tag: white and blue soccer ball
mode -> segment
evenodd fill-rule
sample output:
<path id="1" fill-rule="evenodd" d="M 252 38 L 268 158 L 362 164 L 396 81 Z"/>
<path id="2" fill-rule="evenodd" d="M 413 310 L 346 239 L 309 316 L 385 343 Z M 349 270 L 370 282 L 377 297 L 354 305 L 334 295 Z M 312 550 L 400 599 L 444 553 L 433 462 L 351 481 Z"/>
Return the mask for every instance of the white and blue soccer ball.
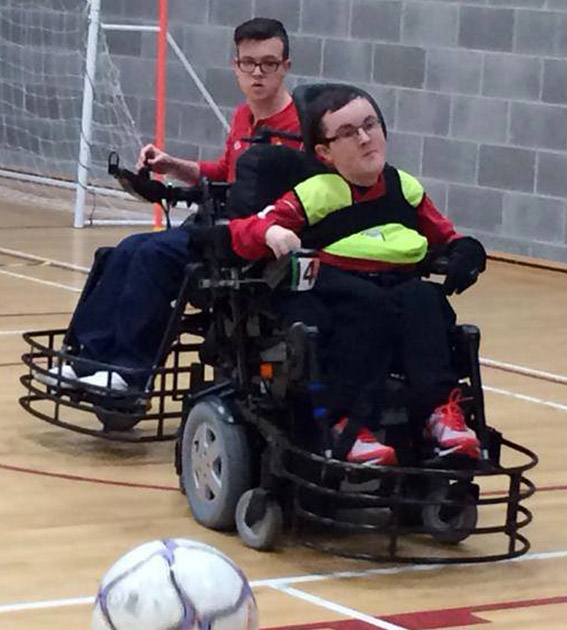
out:
<path id="1" fill-rule="evenodd" d="M 93 610 L 91 630 L 258 630 L 258 617 L 256 603 L 247 579 L 241 570 L 224 554 L 210 546 L 186 539 L 163 539 L 149 542 L 135 548 L 120 558 L 103 577 Z"/>

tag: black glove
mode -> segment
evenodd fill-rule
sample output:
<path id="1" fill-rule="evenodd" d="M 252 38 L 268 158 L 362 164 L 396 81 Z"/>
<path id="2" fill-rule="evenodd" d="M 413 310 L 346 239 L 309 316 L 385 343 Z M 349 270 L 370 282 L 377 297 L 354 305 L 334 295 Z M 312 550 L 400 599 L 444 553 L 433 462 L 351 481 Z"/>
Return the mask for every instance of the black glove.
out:
<path id="1" fill-rule="evenodd" d="M 446 294 L 451 296 L 454 292 L 460 294 L 476 282 L 479 274 L 485 270 L 486 266 L 486 252 L 483 246 L 477 239 L 470 237 L 464 237 L 455 240 L 448 244 L 447 249 L 448 261 L 445 280 L 443 285 Z"/>

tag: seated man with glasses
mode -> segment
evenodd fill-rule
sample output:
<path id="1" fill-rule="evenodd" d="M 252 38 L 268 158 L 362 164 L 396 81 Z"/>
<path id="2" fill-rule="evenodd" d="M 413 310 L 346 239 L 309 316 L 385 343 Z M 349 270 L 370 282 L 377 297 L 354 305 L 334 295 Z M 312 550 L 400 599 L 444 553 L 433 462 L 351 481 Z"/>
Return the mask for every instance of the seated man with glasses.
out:
<path id="1" fill-rule="evenodd" d="M 250 146 L 241 138 L 253 136 L 261 127 L 268 127 L 275 130 L 299 134 L 299 123 L 291 96 L 284 84 L 284 79 L 292 65 L 289 56 L 289 39 L 284 27 L 279 21 L 266 18 L 254 18 L 237 27 L 234 34 L 236 56 L 233 61 L 235 74 L 240 88 L 246 100 L 235 110 L 223 153 L 216 162 L 203 161 L 198 162 L 176 158 L 158 149 L 152 144 L 145 146 L 140 152 L 137 167 L 149 166 L 153 172 L 164 174 L 194 185 L 203 177 L 216 181 L 234 181 L 236 160 Z M 291 140 L 275 140 L 296 148 L 301 143 Z"/>
<path id="2" fill-rule="evenodd" d="M 182 282 L 186 265 L 200 259 L 190 242 L 190 236 L 185 229 L 177 228 L 163 232 L 135 234 L 121 241 L 110 254 L 101 277 L 91 294 L 77 308 L 72 329 L 81 346 L 80 358 L 131 368 L 150 369 L 154 360 L 167 322 Z M 191 161 L 173 157 L 151 144 L 141 148 L 137 168 L 147 166 L 153 171 L 195 185 L 203 176 L 213 181 L 234 182 L 237 159 L 251 146 L 242 138 L 253 136 L 262 126 L 300 136 L 300 128 L 296 110 L 284 80 L 291 66 L 288 34 L 280 21 L 266 18 L 255 18 L 238 26 L 234 33 L 236 52 L 233 69 L 246 101 L 236 108 L 223 153 L 217 161 Z M 130 385 L 119 372 L 85 373 L 85 366 L 79 362 L 62 367 L 62 376 L 80 380 L 87 384 L 124 390 Z M 300 140 L 277 139 L 273 141 L 299 149 Z M 51 386 L 56 382 L 55 376 L 37 375 L 38 379 Z"/>
<path id="3" fill-rule="evenodd" d="M 439 458 L 450 456 L 474 461 L 480 457 L 480 444 L 474 432 L 465 424 L 457 375 L 452 366 L 449 333 L 456 317 L 445 296 L 468 289 L 485 268 L 486 253 L 478 240 L 459 235 L 447 217 L 441 215 L 416 178 L 386 163 L 386 127 L 379 108 L 361 92 L 349 86 L 327 86 L 307 107 L 309 122 L 307 144 L 330 171 L 308 178 L 258 215 L 234 220 L 228 225 L 233 250 L 248 261 L 272 255 L 280 257 L 303 246 L 320 250 L 321 265 L 315 286 L 310 292 L 292 294 L 279 302 L 286 319 L 321 327 L 321 303 L 327 311 L 330 325 L 322 350 L 326 379 L 328 416 L 339 444 L 336 455 L 353 462 L 390 465 L 398 459 L 392 446 L 381 444 L 367 428 L 375 427 L 393 358 L 402 367 L 411 393 L 410 416 L 414 428 L 425 431 Z M 431 248 L 443 248 L 449 260 L 444 286 L 421 280 L 417 267 Z"/>

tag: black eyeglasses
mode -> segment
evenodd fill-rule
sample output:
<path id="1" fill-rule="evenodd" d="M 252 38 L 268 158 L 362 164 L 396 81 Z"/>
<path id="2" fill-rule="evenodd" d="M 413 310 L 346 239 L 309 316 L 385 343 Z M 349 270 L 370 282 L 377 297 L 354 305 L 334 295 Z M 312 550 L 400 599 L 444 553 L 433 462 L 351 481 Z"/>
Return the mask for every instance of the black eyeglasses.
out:
<path id="1" fill-rule="evenodd" d="M 258 62 L 251 58 L 246 58 L 242 59 L 236 59 L 235 63 L 242 72 L 248 74 L 252 74 L 255 70 L 258 66 L 263 74 L 270 74 L 275 73 L 282 64 L 284 60 L 278 60 L 266 59 Z"/>
<path id="2" fill-rule="evenodd" d="M 323 139 L 323 143 L 330 143 L 340 139 L 347 140 L 357 138 L 359 134 L 360 130 L 362 130 L 369 135 L 377 131 L 381 126 L 380 121 L 374 117 L 368 117 L 362 124 L 357 126 L 353 125 L 346 125 L 339 127 L 339 128 L 334 136 Z"/>

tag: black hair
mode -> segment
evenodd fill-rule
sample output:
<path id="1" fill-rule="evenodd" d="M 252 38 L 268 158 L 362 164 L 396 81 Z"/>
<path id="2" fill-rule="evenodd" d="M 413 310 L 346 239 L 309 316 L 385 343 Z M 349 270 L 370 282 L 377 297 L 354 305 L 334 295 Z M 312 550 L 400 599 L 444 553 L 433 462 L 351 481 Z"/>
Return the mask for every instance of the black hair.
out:
<path id="1" fill-rule="evenodd" d="M 256 17 L 241 24 L 235 29 L 234 36 L 234 42 L 237 48 L 243 40 L 251 40 L 262 41 L 267 39 L 276 38 L 280 39 L 283 44 L 283 60 L 289 59 L 289 38 L 286 29 L 280 21 L 270 18 Z"/>
<path id="2" fill-rule="evenodd" d="M 307 144 L 312 148 L 319 143 L 323 143 L 325 139 L 325 131 L 323 127 L 323 118 L 326 113 L 338 111 L 349 103 L 357 98 L 362 98 L 370 102 L 376 113 L 386 139 L 387 133 L 385 122 L 379 107 L 373 98 L 363 90 L 349 85 L 333 85 L 322 89 L 307 106 L 307 116 L 308 122 L 307 131 L 308 135 Z"/>

